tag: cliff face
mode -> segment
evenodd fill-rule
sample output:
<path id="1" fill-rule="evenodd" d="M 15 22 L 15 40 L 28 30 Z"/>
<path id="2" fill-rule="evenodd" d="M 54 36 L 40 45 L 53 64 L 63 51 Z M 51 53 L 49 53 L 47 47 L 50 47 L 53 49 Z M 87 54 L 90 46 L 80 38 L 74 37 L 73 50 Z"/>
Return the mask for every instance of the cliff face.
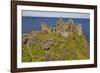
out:
<path id="1" fill-rule="evenodd" d="M 63 19 L 59 19 L 56 24 L 56 27 L 52 28 L 49 27 L 46 23 L 42 23 L 41 26 L 41 31 L 34 31 L 34 30 L 31 32 L 23 35 L 23 40 L 22 57 L 22 61 L 25 62 L 43 61 L 47 61 L 64 60 L 74 60 L 85 59 L 89 59 L 89 45 L 82 32 L 82 28 L 81 24 L 78 24 L 74 23 L 74 21 L 70 19 L 66 22 L 63 21 Z"/>

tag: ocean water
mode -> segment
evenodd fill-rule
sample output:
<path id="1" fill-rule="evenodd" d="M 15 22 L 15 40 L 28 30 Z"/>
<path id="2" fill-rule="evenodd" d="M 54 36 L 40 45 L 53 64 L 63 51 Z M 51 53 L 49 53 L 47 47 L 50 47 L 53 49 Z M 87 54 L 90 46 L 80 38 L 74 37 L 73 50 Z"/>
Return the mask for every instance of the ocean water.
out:
<path id="1" fill-rule="evenodd" d="M 22 33 L 32 32 L 30 31 L 35 30 L 40 30 L 41 29 L 40 24 L 41 26 L 41 22 L 46 22 L 49 26 L 54 27 L 55 27 L 56 23 L 59 18 L 56 18 L 52 17 L 54 18 L 50 17 L 34 17 L 22 16 Z M 74 18 L 70 18 L 75 22 L 73 23 L 78 23 L 82 24 L 82 29 L 84 34 L 87 41 L 90 42 L 90 19 Z M 64 18 L 62 19 L 66 22 L 69 18 Z"/>

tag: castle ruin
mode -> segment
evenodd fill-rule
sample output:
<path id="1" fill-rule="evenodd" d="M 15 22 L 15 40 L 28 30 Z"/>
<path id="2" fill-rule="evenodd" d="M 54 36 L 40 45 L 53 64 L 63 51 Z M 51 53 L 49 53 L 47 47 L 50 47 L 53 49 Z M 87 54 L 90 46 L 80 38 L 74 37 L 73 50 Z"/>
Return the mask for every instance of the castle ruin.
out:
<path id="1" fill-rule="evenodd" d="M 41 25 L 41 31 L 54 32 L 58 33 L 56 34 L 60 34 L 64 37 L 67 37 L 69 34 L 69 32 L 76 31 L 77 31 L 80 36 L 82 33 L 82 24 L 78 24 L 74 23 L 75 22 L 71 19 L 70 19 L 66 22 L 64 22 L 64 20 L 60 18 L 57 20 L 56 27 L 52 28 L 50 28 L 47 24 L 42 22 Z"/>

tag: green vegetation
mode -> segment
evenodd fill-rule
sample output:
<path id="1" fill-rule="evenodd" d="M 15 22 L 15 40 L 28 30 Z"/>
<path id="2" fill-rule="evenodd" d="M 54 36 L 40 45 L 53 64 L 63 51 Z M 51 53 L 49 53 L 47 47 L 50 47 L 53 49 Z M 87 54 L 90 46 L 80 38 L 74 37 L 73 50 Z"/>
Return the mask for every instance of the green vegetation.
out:
<path id="1" fill-rule="evenodd" d="M 78 35 L 78 33 L 74 31 L 69 33 L 69 36 L 66 38 L 65 38 L 59 34 L 58 34 L 54 32 L 46 32 L 40 31 L 42 32 L 38 32 L 36 36 L 32 37 L 33 38 L 35 39 L 35 43 L 25 44 L 23 44 L 22 53 L 22 61 L 25 62 L 29 62 L 44 61 L 48 61 L 63 60 L 76 60 L 89 59 L 89 45 L 85 38 L 83 34 L 82 35 Z M 54 41 L 52 43 L 52 45 L 50 45 L 48 50 L 45 50 L 42 46 L 43 44 L 48 42 L 48 40 Z M 27 46 L 28 44 L 28 48 Z M 30 49 L 30 53 L 29 51 Z"/>

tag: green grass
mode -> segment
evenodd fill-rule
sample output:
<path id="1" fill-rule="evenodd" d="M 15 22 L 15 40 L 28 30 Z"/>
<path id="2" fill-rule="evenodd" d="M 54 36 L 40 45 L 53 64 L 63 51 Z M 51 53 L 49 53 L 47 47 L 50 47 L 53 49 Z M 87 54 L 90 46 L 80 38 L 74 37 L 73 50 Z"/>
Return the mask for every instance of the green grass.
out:
<path id="1" fill-rule="evenodd" d="M 76 33 L 78 32 L 71 32 L 69 35 L 69 37 L 65 38 L 60 35 L 53 32 L 49 32 L 49 33 L 47 32 L 43 33 L 45 32 L 40 32 L 33 38 L 37 40 L 34 44 L 30 44 L 28 45 L 31 51 L 32 55 L 32 57 L 28 51 L 27 47 L 25 46 L 27 45 L 23 45 L 22 52 L 22 61 L 25 62 L 32 62 L 43 61 L 47 61 L 62 60 L 76 60 L 85 59 L 89 59 L 89 45 L 84 36 L 85 35 L 80 35 L 80 36 Z M 51 46 L 49 50 L 47 50 L 47 51 L 42 48 L 41 43 L 43 43 L 49 40 L 50 39 L 51 39 L 55 41 L 56 42 L 52 45 L 54 46 Z"/>

